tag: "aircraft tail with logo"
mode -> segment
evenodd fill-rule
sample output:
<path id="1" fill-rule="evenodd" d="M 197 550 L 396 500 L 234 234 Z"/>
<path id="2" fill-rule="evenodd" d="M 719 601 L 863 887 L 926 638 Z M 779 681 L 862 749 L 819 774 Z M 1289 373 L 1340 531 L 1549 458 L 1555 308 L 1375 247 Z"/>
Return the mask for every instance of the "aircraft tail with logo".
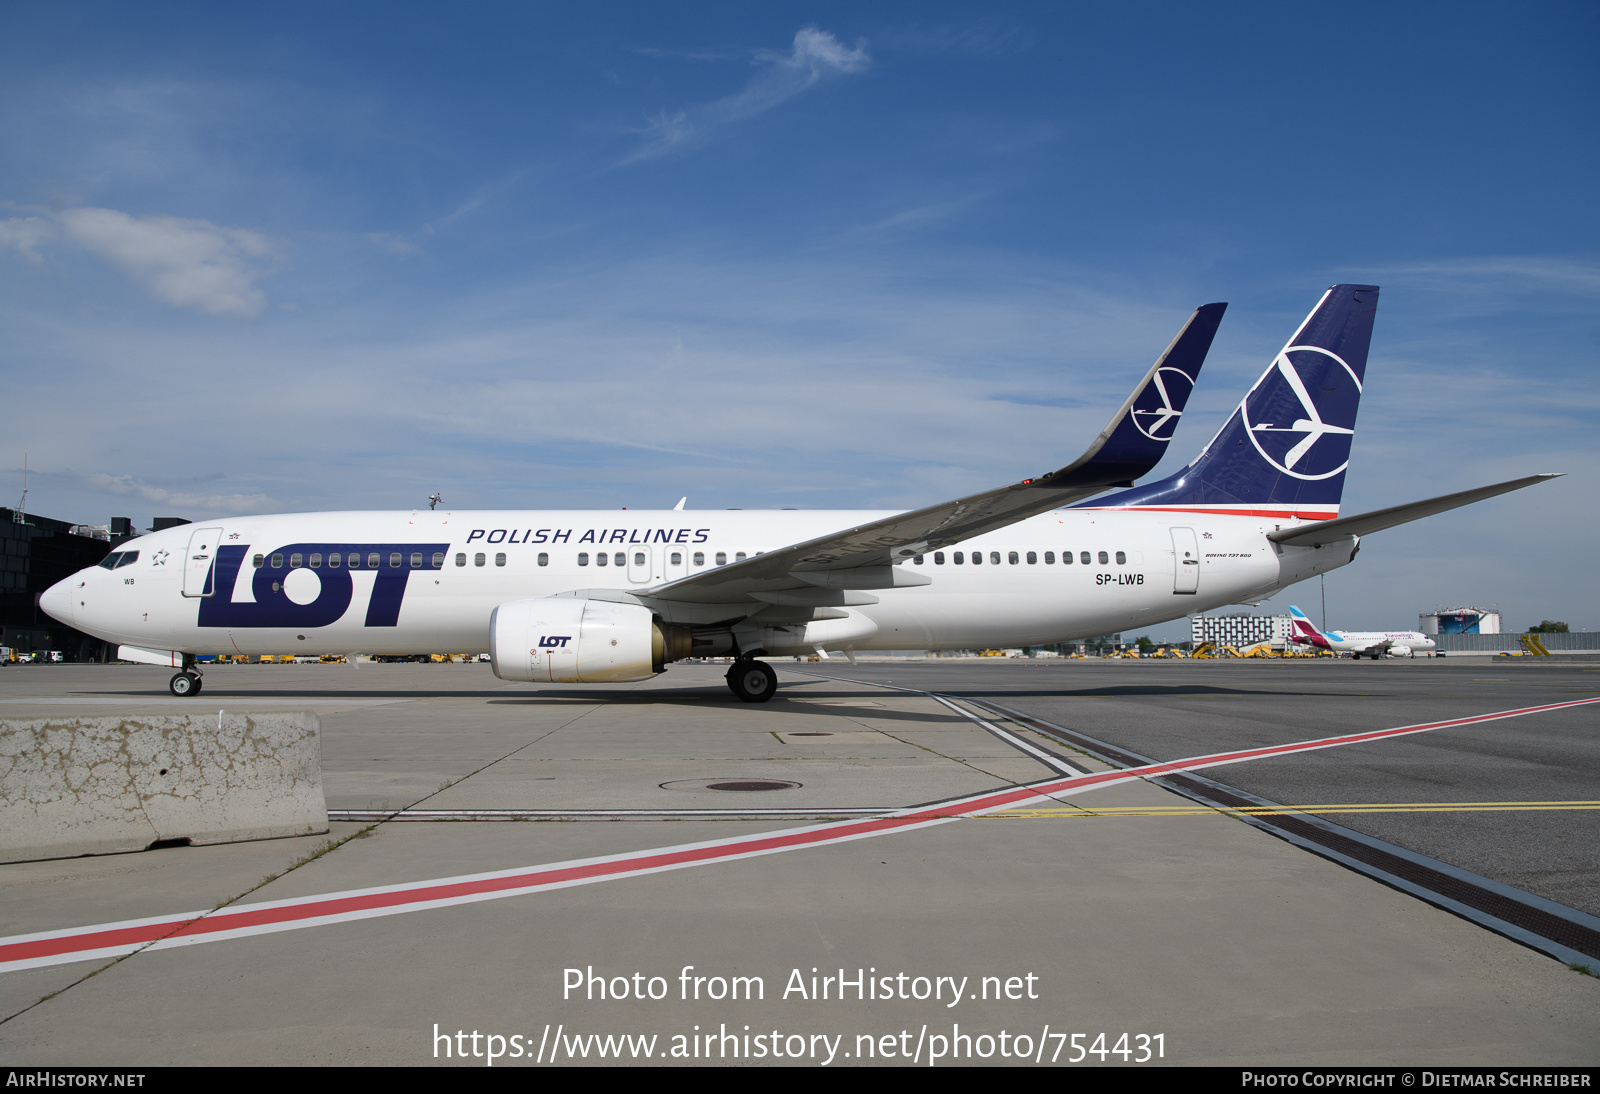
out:
<path id="1" fill-rule="evenodd" d="M 1329 289 L 1197 459 L 1174 476 L 1082 504 L 1083 508 L 1130 508 L 1326 520 L 1337 516 L 1355 427 L 1379 291 L 1375 285 L 1334 285 Z"/>
<path id="2" fill-rule="evenodd" d="M 1333 649 L 1328 636 L 1315 627 L 1301 609 L 1291 604 L 1290 609 L 1292 624 L 1291 641 L 1296 644 L 1307 645 L 1323 649 Z"/>

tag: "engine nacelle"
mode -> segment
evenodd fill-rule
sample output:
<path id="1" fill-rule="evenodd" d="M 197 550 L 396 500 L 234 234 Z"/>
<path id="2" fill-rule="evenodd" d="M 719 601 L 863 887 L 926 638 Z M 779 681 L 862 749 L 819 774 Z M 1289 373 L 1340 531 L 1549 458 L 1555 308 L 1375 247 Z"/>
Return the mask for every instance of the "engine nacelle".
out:
<path id="1" fill-rule="evenodd" d="M 504 603 L 493 611 L 490 623 L 491 667 L 498 678 L 514 681 L 588 683 L 631 681 L 648 678 L 661 671 L 665 662 L 687 656 L 690 642 L 687 628 L 656 624 L 650 610 L 639 605 L 570 598 L 539 598 Z"/>
<path id="2" fill-rule="evenodd" d="M 1414 652 L 1410 646 L 1402 645 L 1391 645 L 1386 651 L 1389 657 L 1414 657 Z"/>

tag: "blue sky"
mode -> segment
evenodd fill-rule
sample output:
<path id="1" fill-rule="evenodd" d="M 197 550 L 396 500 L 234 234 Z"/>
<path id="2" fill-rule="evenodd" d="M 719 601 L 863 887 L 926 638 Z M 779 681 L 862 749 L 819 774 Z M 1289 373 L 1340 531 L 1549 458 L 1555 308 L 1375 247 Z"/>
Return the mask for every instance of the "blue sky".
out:
<path id="1" fill-rule="evenodd" d="M 0 48 L 0 370 L 7 414 L 0 460 L 13 502 L 28 453 L 30 510 L 72 520 L 420 505 L 436 489 L 453 508 L 656 507 L 913 507 L 1057 466 L 1078 454 L 1196 304 L 1232 304 L 1164 472 L 1192 457 L 1330 282 L 1384 286 L 1344 510 L 1356 512 L 1535 472 L 1568 471 L 1557 483 L 1368 538 L 1359 562 L 1328 579 L 1330 625 L 1395 628 L 1436 604 L 1497 603 L 1517 628 L 1546 617 L 1600 629 L 1594 564 L 1600 300 L 1595 180 L 1600 174 L 1600 9 L 1582 4 L 894 5 L 8 4 Z M 1316 601 L 1309 586 L 1268 603 Z"/>

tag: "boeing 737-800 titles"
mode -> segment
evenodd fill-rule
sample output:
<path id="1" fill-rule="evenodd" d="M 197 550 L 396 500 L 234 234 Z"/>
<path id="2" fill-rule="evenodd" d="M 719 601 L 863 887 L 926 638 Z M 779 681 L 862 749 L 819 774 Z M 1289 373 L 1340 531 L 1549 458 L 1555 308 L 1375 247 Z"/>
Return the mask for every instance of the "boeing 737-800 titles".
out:
<path id="1" fill-rule="evenodd" d="M 1378 294 L 1373 286 L 1337 285 L 1329 289 L 1197 459 L 1165 480 L 1133 486 L 1163 458 L 1226 306 L 1200 307 L 1082 457 L 1059 470 L 916 511 L 354 512 L 224 518 L 145 535 L 47 591 L 39 603 L 53 617 L 119 646 L 119 658 L 176 667 L 170 690 L 192 696 L 202 687 L 195 654 L 489 652 L 497 677 L 515 681 L 594 683 L 643 679 L 688 656 L 732 656 L 727 684 L 741 700 L 767 701 L 776 689 L 776 674 L 760 657 L 835 651 L 1029 646 L 1145 626 L 1227 604 L 1258 602 L 1284 587 L 1349 563 L 1368 533 L 1539 482 L 1540 475 L 1350 518 L 1338 517 Z"/>

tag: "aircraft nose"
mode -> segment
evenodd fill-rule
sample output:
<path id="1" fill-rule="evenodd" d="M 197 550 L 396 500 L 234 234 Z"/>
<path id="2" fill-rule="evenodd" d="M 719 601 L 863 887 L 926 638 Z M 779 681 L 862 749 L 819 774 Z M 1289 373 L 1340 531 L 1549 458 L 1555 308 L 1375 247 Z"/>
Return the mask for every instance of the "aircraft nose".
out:
<path id="1" fill-rule="evenodd" d="M 48 614 L 59 621 L 71 625 L 74 617 L 73 585 L 82 579 L 75 575 L 51 586 L 40 595 L 39 607 Z"/>

